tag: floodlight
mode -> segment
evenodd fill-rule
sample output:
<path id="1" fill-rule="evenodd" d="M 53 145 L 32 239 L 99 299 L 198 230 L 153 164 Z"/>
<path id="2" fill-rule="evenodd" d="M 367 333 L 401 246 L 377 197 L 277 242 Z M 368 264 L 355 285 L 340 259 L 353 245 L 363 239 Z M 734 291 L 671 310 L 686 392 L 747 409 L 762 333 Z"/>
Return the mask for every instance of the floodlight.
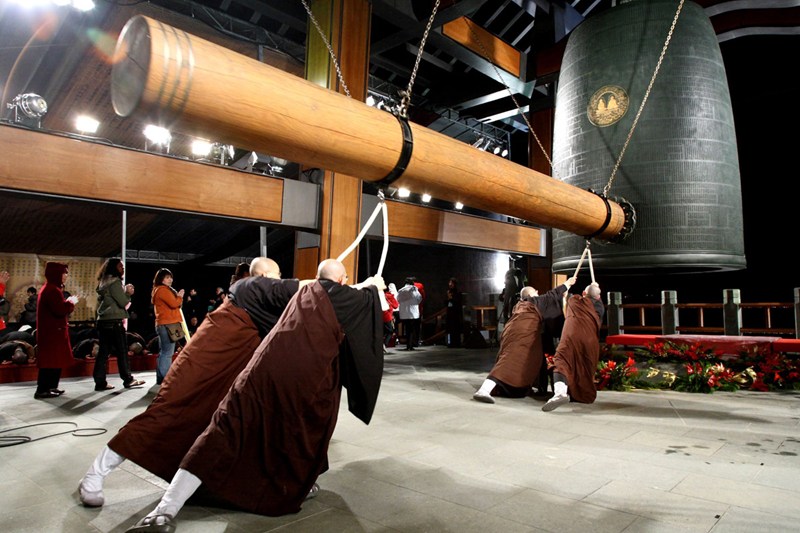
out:
<path id="1" fill-rule="evenodd" d="M 42 97 L 34 93 L 18 94 L 11 102 L 7 104 L 7 108 L 14 110 L 14 122 L 25 124 L 29 126 L 40 127 L 41 123 L 41 117 L 47 113 L 47 103 Z"/>
<path id="2" fill-rule="evenodd" d="M 89 116 L 85 115 L 81 115 L 76 118 L 75 125 L 76 129 L 80 132 L 84 134 L 93 134 L 97 132 L 99 125 L 99 121 Z"/>

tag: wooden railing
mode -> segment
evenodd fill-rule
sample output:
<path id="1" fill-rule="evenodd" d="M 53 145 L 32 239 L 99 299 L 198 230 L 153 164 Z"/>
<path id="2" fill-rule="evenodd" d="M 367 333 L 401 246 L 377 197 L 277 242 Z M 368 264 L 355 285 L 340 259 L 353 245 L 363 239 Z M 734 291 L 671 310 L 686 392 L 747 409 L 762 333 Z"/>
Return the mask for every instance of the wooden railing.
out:
<path id="1" fill-rule="evenodd" d="M 669 334 L 682 333 L 732 335 L 762 335 L 795 338 L 800 338 L 800 289 L 795 289 L 794 302 L 771 302 L 741 303 L 737 289 L 724 290 L 722 303 L 677 303 L 677 294 L 673 291 L 662 291 L 662 303 L 622 304 L 622 293 L 609 292 L 607 296 L 607 334 L 634 333 L 648 333 Z"/>

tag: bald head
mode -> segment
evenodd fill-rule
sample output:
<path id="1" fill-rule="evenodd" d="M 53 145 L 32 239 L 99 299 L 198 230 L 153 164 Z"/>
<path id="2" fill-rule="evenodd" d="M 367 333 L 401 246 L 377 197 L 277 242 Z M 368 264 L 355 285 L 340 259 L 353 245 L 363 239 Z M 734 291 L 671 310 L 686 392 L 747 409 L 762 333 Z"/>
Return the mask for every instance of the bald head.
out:
<path id="1" fill-rule="evenodd" d="M 251 276 L 261 276 L 276 279 L 280 279 L 281 273 L 278 264 L 273 260 L 266 257 L 257 257 L 250 262 L 250 272 Z"/>
<path id="2" fill-rule="evenodd" d="M 335 259 L 326 259 L 319 264 L 316 279 L 324 279 L 343 284 L 347 281 L 347 276 L 346 270 L 343 264 L 339 261 Z"/>
<path id="3" fill-rule="evenodd" d="M 597 283 L 593 283 L 589 285 L 584 289 L 584 295 L 588 296 L 593 299 L 598 300 L 601 298 L 601 289 Z"/>
<path id="4" fill-rule="evenodd" d="M 526 286 L 521 289 L 520 294 L 520 298 L 527 301 L 534 297 L 538 296 L 538 291 L 534 288 L 530 286 Z"/>

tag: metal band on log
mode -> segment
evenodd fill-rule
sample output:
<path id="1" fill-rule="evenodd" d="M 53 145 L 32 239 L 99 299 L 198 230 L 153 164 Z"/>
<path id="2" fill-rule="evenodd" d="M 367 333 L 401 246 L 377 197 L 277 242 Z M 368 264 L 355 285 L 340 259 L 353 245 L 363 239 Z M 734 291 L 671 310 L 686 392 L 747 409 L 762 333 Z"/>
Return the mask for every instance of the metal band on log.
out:
<path id="1" fill-rule="evenodd" d="M 145 113 L 166 127 L 313 166 L 377 182 L 389 175 L 400 160 L 404 145 L 403 132 L 395 116 L 144 16 L 137 16 L 128 21 L 119 38 L 112 76 L 112 101 L 117 114 Z M 592 235 L 605 226 L 597 237 L 609 241 L 631 229 L 625 227 L 626 215 L 620 203 L 610 202 L 610 218 L 605 200 L 591 193 L 415 124 L 410 124 L 413 136 L 413 150 L 406 169 L 392 185 L 496 213 L 504 214 L 581 235 Z"/>

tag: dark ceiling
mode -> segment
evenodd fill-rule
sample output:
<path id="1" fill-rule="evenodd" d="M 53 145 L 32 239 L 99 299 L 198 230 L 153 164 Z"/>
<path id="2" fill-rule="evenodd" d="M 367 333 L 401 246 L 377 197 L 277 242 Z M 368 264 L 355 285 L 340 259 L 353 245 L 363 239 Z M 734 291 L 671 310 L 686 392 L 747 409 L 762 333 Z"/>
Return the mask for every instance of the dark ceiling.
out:
<path id="1" fill-rule="evenodd" d="M 110 59 L 117 36 L 124 22 L 137 13 L 183 20 L 185 29 L 253 56 L 260 47 L 270 61 L 302 76 L 308 20 L 301 0 L 203 0 L 197 1 L 157 0 L 142 3 L 98 3 L 93 11 L 81 14 L 67 7 L 26 7 L 7 1 L 0 3 L 0 86 L 3 102 L 3 120 L 12 121 L 12 112 L 4 107 L 15 95 L 33 91 L 46 98 L 50 110 L 41 123 L 44 129 L 70 132 L 75 113 L 91 111 L 103 124 L 98 135 L 105 142 L 143 149 L 142 124 L 134 118 L 116 118 L 110 103 Z M 442 0 L 431 30 L 414 86 L 410 117 L 414 121 L 470 144 L 482 133 L 510 142 L 512 160 L 527 165 L 529 135 L 523 114 L 530 110 L 551 108 L 561 52 L 570 32 L 584 20 L 624 2 L 609 0 Z M 86 204 L 14 195 L 0 191 L 0 228 L 18 228 L 18 220 L 27 213 L 25 230 L 3 231 L 0 252 L 66 253 L 65 240 L 71 241 L 68 254 L 103 257 L 119 251 L 120 224 L 120 209 L 111 205 L 85 210 Z M 258 229 L 248 224 L 153 211 L 133 210 L 128 217 L 128 248 L 200 256 L 200 261 L 255 251 L 252 243 L 258 241 Z M 376 95 L 394 96 L 407 86 L 433 2 L 425 0 L 372 0 L 369 89 Z M 726 65 L 753 60 L 738 43 L 759 41 L 759 51 L 767 38 L 778 47 L 791 42 L 790 52 L 797 50 L 800 8 L 794 0 L 697 0 L 709 16 L 720 41 Z M 521 52 L 521 75 L 517 78 L 502 72 L 481 54 L 471 51 L 442 33 L 443 24 L 467 16 L 474 24 Z M 729 79 L 732 93 L 738 90 L 733 84 L 759 83 L 758 64 L 748 66 L 753 77 Z M 173 139 L 173 154 L 185 150 L 188 136 Z M 248 147 L 237 147 L 237 159 L 248 153 Z M 175 234 L 193 235 L 197 238 L 168 239 Z M 101 226 L 108 229 L 107 234 L 92 229 Z"/>

